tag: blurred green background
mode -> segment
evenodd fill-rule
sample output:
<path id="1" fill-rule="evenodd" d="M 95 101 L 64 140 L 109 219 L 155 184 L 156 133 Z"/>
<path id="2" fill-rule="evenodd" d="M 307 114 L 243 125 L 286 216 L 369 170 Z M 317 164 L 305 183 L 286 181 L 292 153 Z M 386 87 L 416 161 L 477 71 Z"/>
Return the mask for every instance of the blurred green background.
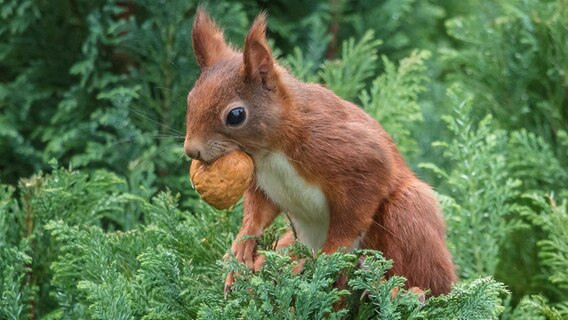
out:
<path id="1" fill-rule="evenodd" d="M 0 319 L 67 318 L 145 318 L 244 317 L 249 313 L 233 314 L 214 302 L 222 296 L 222 266 L 215 264 L 227 250 L 239 226 L 240 206 L 223 213 L 204 205 L 190 187 L 187 175 L 189 164 L 182 151 L 187 93 L 200 73 L 191 48 L 191 28 L 198 1 L 162 1 L 0 0 L 0 184 Z M 209 14 L 225 29 L 226 38 L 240 48 L 252 20 L 263 9 L 269 13 L 268 36 L 279 61 L 301 80 L 323 83 L 344 98 L 358 104 L 379 121 L 393 137 L 412 168 L 440 194 L 448 227 L 448 241 L 463 281 L 492 275 L 512 293 L 501 295 L 493 317 L 524 319 L 568 318 L 568 212 L 568 1 L 507 0 L 267 1 L 204 1 Z M 235 310 L 249 310 L 236 297 Z M 180 278 L 162 278 L 174 268 Z"/>

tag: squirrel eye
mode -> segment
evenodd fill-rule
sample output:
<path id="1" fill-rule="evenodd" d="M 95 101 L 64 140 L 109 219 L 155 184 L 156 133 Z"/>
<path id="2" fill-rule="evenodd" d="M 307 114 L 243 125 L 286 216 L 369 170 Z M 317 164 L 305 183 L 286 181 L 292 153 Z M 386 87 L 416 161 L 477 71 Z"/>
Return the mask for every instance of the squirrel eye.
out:
<path id="1" fill-rule="evenodd" d="M 236 107 L 229 111 L 226 121 L 227 125 L 232 126 L 236 126 L 240 124 L 244 121 L 246 117 L 246 113 L 244 108 L 242 107 Z"/>

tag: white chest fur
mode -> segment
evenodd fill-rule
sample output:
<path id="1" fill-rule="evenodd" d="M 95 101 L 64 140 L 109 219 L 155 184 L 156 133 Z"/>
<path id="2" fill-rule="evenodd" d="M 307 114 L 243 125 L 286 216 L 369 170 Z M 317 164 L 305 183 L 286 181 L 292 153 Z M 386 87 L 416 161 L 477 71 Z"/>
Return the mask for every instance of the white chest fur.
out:
<path id="1" fill-rule="evenodd" d="M 308 183 L 304 178 L 300 176 L 291 163 L 283 153 L 277 152 L 271 152 L 260 156 L 255 156 L 256 178 L 257 185 L 263 190 L 270 199 L 280 207 L 282 211 L 289 214 L 300 241 L 315 250 L 320 249 L 323 245 L 327 237 L 327 233 L 329 225 L 329 206 L 325 195 L 319 186 Z"/>

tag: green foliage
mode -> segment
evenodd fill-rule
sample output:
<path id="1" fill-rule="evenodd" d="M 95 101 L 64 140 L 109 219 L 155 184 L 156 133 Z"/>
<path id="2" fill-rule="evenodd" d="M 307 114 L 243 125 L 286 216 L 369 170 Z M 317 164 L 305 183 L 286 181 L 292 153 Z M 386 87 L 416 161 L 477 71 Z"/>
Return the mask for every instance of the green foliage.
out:
<path id="1" fill-rule="evenodd" d="M 225 34 L 238 48 L 251 21 L 262 8 L 269 12 L 269 38 L 280 61 L 303 81 L 319 82 L 361 107 L 383 125 L 412 167 L 439 193 L 447 226 L 447 239 L 461 278 L 448 295 L 428 298 L 424 304 L 411 292 L 401 289 L 393 298 L 392 291 L 404 287 L 404 277 L 382 278 L 393 262 L 372 251 L 327 255 L 313 253 L 298 244 L 290 250 L 305 260 L 303 273 L 293 275 L 289 252 L 273 252 L 271 244 L 286 226 L 285 218 L 278 220 L 259 243 L 268 262 L 259 273 L 251 273 L 233 259 L 222 261 L 239 227 L 242 206 L 219 212 L 202 203 L 189 185 L 183 151 L 186 93 L 200 73 L 191 50 L 191 25 L 199 1 L 28 1 L 2 0 L 0 6 L 0 182 L 0 268 L 0 319 L 141 319 L 246 318 L 305 319 L 334 318 L 377 319 L 560 319 L 568 317 L 567 181 L 568 177 L 568 5 L 565 0 L 439 1 L 435 0 L 327 1 L 206 1 L 205 6 L 225 29 Z M 237 282 L 225 301 L 223 293 L 223 278 L 229 270 L 238 271 Z M 333 286 L 340 273 L 348 273 L 349 287 L 341 291 Z M 341 300 L 346 307 L 337 311 L 332 306 Z"/>
<path id="2" fill-rule="evenodd" d="M 568 300 L 565 298 L 568 293 L 568 275 L 566 271 L 568 267 L 568 244 L 566 240 L 568 237 L 568 218 L 567 203 L 565 199 L 561 204 L 557 204 L 553 194 L 546 198 L 535 194 L 528 194 L 527 197 L 537 209 L 535 210 L 528 210 L 525 212 L 530 220 L 544 231 L 545 236 L 538 242 L 540 263 L 544 266 L 548 280 L 553 284 L 556 291 L 556 296 L 550 299 L 557 304 L 560 310 L 559 314 L 565 317 L 568 316 Z M 546 307 L 542 299 L 537 300 L 541 310 Z"/>
<path id="3" fill-rule="evenodd" d="M 343 269 L 349 268 L 353 264 L 354 256 L 337 254 L 331 255 L 319 255 L 315 258 L 307 256 L 302 275 L 294 275 L 292 268 L 295 264 L 290 262 L 290 257 L 273 252 L 265 252 L 267 260 L 266 266 L 258 274 L 253 274 L 241 266 L 233 265 L 240 275 L 226 304 L 218 305 L 214 308 L 210 306 L 201 311 L 200 316 L 205 319 L 231 319 L 235 318 L 258 319 L 319 319 L 323 318 L 340 319 L 348 313 L 345 309 L 338 312 L 333 312 L 333 304 L 348 292 L 333 288 L 333 283 Z"/>
<path id="4" fill-rule="evenodd" d="M 547 301 L 541 296 L 527 296 L 522 299 L 511 318 L 527 319 L 542 320 L 558 320 L 563 319 L 558 310 L 549 306 Z"/>
<path id="5" fill-rule="evenodd" d="M 381 42 L 375 39 L 372 32 L 367 32 L 357 44 L 354 39 L 347 40 L 343 45 L 342 55 L 340 60 L 327 62 L 322 65 L 319 75 L 323 82 L 333 91 L 338 95 L 348 100 L 352 99 L 360 92 L 364 85 L 366 80 L 374 73 L 375 61 L 377 59 L 376 48 Z"/>
<path id="6" fill-rule="evenodd" d="M 467 97 L 463 100 L 459 87 L 454 87 L 447 93 L 456 105 L 453 116 L 443 116 L 449 129 L 455 136 L 454 140 L 446 142 L 437 142 L 436 145 L 445 148 L 444 155 L 455 165 L 449 172 L 431 164 L 421 165 L 442 176 L 445 183 L 442 190 L 448 193 L 443 198 L 445 216 L 448 226 L 448 235 L 454 260 L 460 266 L 459 273 L 464 279 L 495 273 L 499 259 L 499 251 L 510 233 L 520 226 L 515 201 L 519 196 L 520 181 L 510 178 L 507 169 L 507 136 L 505 131 L 492 129 L 491 115 L 486 117 L 476 124 L 471 118 L 471 99 Z"/>
<path id="7" fill-rule="evenodd" d="M 20 319 L 30 312 L 28 302 L 32 297 L 35 286 L 31 285 L 22 285 L 30 280 L 30 266 L 32 259 L 28 254 L 30 250 L 29 241 L 18 241 L 17 234 L 13 226 L 20 222 L 15 219 L 14 213 L 19 210 L 17 201 L 13 198 L 14 188 L 8 186 L 0 185 L 0 298 L 0 317 L 4 319 Z"/>
<path id="8" fill-rule="evenodd" d="M 501 296 L 508 294 L 503 284 L 494 281 L 488 278 L 480 278 L 466 284 L 462 284 L 453 288 L 451 292 L 446 296 L 431 298 L 428 302 L 428 306 L 433 309 L 429 314 L 429 319 L 497 319 L 504 309 L 501 305 Z"/>
<path id="9" fill-rule="evenodd" d="M 565 1 L 501 1 L 485 3 L 472 13 L 447 20 L 446 25 L 449 35 L 460 43 L 460 47 L 444 50 L 446 65 L 450 71 L 449 78 L 465 83 L 474 93 L 481 112 L 491 112 L 500 122 L 513 129 L 528 128 L 549 141 L 554 140 L 557 130 L 568 126 L 568 115 L 564 112 L 567 100 L 566 89 L 568 78 L 566 71 L 568 67 L 568 10 Z"/>
<path id="10" fill-rule="evenodd" d="M 419 94 L 426 90 L 425 84 L 427 80 L 425 60 L 431 56 L 429 51 L 415 51 L 408 57 L 401 60 L 398 69 L 387 57 L 383 57 L 383 61 L 386 71 L 373 81 L 369 90 L 361 93 L 360 98 L 362 106 L 367 112 L 380 122 L 391 135 L 404 155 L 410 155 L 417 150 L 417 145 L 412 135 L 412 128 L 424 119 L 417 99 Z"/>
<path id="11" fill-rule="evenodd" d="M 366 29 L 371 29 L 377 32 L 378 37 L 385 40 L 384 52 L 394 59 L 400 59 L 409 54 L 416 48 L 421 48 L 430 50 L 435 49 L 433 38 L 439 37 L 437 24 L 444 16 L 444 7 L 436 1 L 428 1 L 406 0 L 400 1 L 389 0 L 385 1 L 381 1 L 381 5 L 375 5 L 366 1 L 357 1 L 360 8 L 350 7 L 346 6 L 347 15 L 346 20 L 352 23 L 352 26 L 345 26 L 346 32 L 360 34 Z"/>
<path id="12" fill-rule="evenodd" d="M 368 252 L 361 267 L 353 272 L 352 279 L 348 282 L 352 288 L 363 292 L 362 297 L 368 296 L 370 303 L 363 303 L 359 308 L 356 319 L 371 319 L 377 317 L 384 319 L 417 319 L 426 318 L 425 312 L 421 310 L 422 304 L 416 295 L 404 290 L 399 290 L 404 287 L 405 278 L 395 276 L 383 281 L 383 277 L 386 271 L 392 267 L 392 261 L 384 259 L 381 255 L 372 252 Z M 395 298 L 392 297 L 394 290 L 398 290 Z"/>
<path id="13" fill-rule="evenodd" d="M 376 49 L 382 42 L 375 38 L 373 32 L 369 31 L 357 42 L 352 38 L 344 42 L 342 46 L 341 58 L 318 64 L 303 55 L 302 51 L 297 46 L 292 55 L 288 56 L 284 61 L 295 75 L 301 79 L 314 82 L 321 81 L 325 83 L 327 87 L 343 98 L 349 100 L 353 100 L 365 86 L 366 82 L 375 72 L 377 56 Z"/>
<path id="14" fill-rule="evenodd" d="M 568 172 L 565 167 L 561 163 L 561 157 L 557 157 L 550 144 L 546 142 L 543 138 L 525 129 L 511 132 L 508 145 L 509 153 L 508 162 L 508 166 L 512 175 L 523 182 L 523 189 L 533 191 L 541 189 L 546 192 L 559 190 L 563 187 L 563 183 L 568 177 Z"/>
<path id="15" fill-rule="evenodd" d="M 479 279 L 457 285 L 448 296 L 433 298 L 423 304 L 414 293 L 402 289 L 406 280 L 401 277 L 393 277 L 383 281 L 383 276 L 392 266 L 392 261 L 385 259 L 380 253 L 371 251 L 359 251 L 351 254 L 313 255 L 303 248 L 297 246 L 292 249 L 294 253 L 305 260 L 303 274 L 293 274 L 292 268 L 297 263 L 288 256 L 273 252 L 265 252 L 267 259 L 267 266 L 256 275 L 232 261 L 233 267 L 240 272 L 236 284 L 227 302 L 213 307 L 217 303 L 211 303 L 201 311 L 200 317 L 206 319 L 232 319 L 236 318 L 257 319 L 340 319 L 347 316 L 357 319 L 495 319 L 502 312 L 501 297 L 508 294 L 503 285 L 488 278 Z M 354 292 L 352 297 L 347 296 L 350 291 L 334 288 L 333 283 L 342 272 L 347 272 L 349 279 L 349 285 Z M 342 299 L 348 307 L 335 311 L 332 306 Z M 394 298 L 392 293 L 394 288 L 400 289 Z M 356 258 L 364 254 L 365 260 Z"/>
<path id="16" fill-rule="evenodd" d="M 38 175 L 23 181 L 20 185 L 21 200 L 19 204 L 14 198 L 10 198 L 11 193 L 10 189 L 3 195 L 1 215 L 3 240 L 2 255 L 7 257 L 1 261 L 7 265 L 1 269 L 6 271 L 6 285 L 13 286 L 9 292 L 17 297 L 32 312 L 52 307 L 53 298 L 48 285 L 52 277 L 51 262 L 56 259 L 55 246 L 50 235 L 43 230 L 50 221 L 63 219 L 71 225 L 98 225 L 110 230 L 118 228 L 128 228 L 137 221 L 138 214 L 134 209 L 132 214 L 124 214 L 124 208 L 128 206 L 130 201 L 129 196 L 123 193 L 124 181 L 112 173 L 105 171 L 97 171 L 93 176 L 58 169 L 51 175 Z M 30 290 L 34 290 L 34 296 L 30 296 Z"/>
<path id="17" fill-rule="evenodd" d="M 475 297 L 479 295 L 485 297 L 460 306 L 461 301 L 454 298 L 431 300 L 424 307 L 413 293 L 402 290 L 392 299 L 390 290 L 404 286 L 405 279 L 397 276 L 381 282 L 384 274 L 393 264 L 378 253 L 370 251 L 351 254 L 314 255 L 303 246 L 293 248 L 295 254 L 305 259 L 304 271 L 297 275 L 291 270 L 295 264 L 286 254 L 264 251 L 267 258 L 266 267 L 254 274 L 234 260 L 229 260 L 230 270 L 239 271 L 237 281 L 227 301 L 223 301 L 222 282 L 223 268 L 215 262 L 222 257 L 234 235 L 226 227 L 237 226 L 239 218 L 234 212 L 220 212 L 204 207 L 192 214 L 177 208 L 178 199 L 170 194 L 162 193 L 150 201 L 126 192 L 119 194 L 123 202 L 108 201 L 108 195 L 120 191 L 125 184 L 112 175 L 99 173 L 97 178 L 86 174 L 58 169 L 51 175 L 37 176 L 34 193 L 27 197 L 35 216 L 41 219 L 53 218 L 34 233 L 44 235 L 43 250 L 34 254 L 44 254 L 39 261 L 48 262 L 49 272 L 42 281 L 49 281 L 53 289 L 51 299 L 59 307 L 34 311 L 48 318 L 83 319 L 121 319 L 140 318 L 144 319 L 229 318 L 340 318 L 349 314 L 359 319 L 367 319 L 379 315 L 392 319 L 427 318 L 429 313 L 439 313 L 450 307 L 466 314 L 474 315 L 480 312 L 488 317 L 500 308 L 481 308 L 501 291 L 494 287 L 463 283 L 458 288 L 470 288 L 460 295 Z M 46 202 L 45 193 L 51 193 L 54 199 L 64 199 L 74 192 L 59 187 L 61 183 L 72 180 L 78 191 L 90 186 L 98 191 L 82 194 L 87 203 L 96 203 L 97 211 L 79 223 L 73 218 L 82 205 L 64 202 L 70 207 L 71 216 L 54 216 L 55 205 L 49 203 L 43 206 L 34 204 Z M 15 275 L 9 267 L 3 275 L 3 295 L 3 301 L 11 307 L 2 308 L 7 317 L 17 318 L 32 305 L 29 301 L 13 299 L 30 289 L 27 285 L 9 279 Z M 146 223 L 137 225 L 127 231 L 112 231 L 104 224 L 98 224 L 93 217 L 98 216 L 102 221 L 118 208 L 122 204 L 124 213 L 130 210 L 143 212 Z M 334 289 L 334 283 L 341 272 L 349 272 L 349 283 L 355 295 L 347 300 L 352 307 L 334 311 L 333 306 L 341 297 L 350 295 L 350 291 Z M 23 256 L 19 259 L 3 259 L 2 263 L 8 266 L 16 266 L 31 262 L 29 257 Z M 32 274 L 36 277 L 46 270 L 34 264 L 18 277 Z M 1 203 L 16 205 L 8 192 Z M 356 258 L 362 253 L 367 257 L 362 265 Z M 361 294 L 364 300 L 357 302 Z M 477 306 L 470 310 L 472 304 Z"/>
<path id="18" fill-rule="evenodd" d="M 91 318 L 103 319 L 116 318 L 176 318 L 183 319 L 195 316 L 200 303 L 222 297 L 219 285 L 222 271 L 215 262 L 222 257 L 233 236 L 225 225 L 237 226 L 238 218 L 230 212 L 217 212 L 202 206 L 199 215 L 177 210 L 177 198 L 167 194 L 161 194 L 150 202 L 142 198 L 126 192 L 117 197 L 107 196 L 122 189 L 123 183 L 98 183 L 96 191 L 82 196 L 96 204 L 100 213 L 113 212 L 119 204 L 107 199 L 114 198 L 129 200 L 122 203 L 122 212 L 143 212 L 146 223 L 126 231 L 108 231 L 108 223 L 89 225 L 89 218 L 76 225 L 69 217 L 57 216 L 41 227 L 46 229 L 45 239 L 49 239 L 48 256 L 37 260 L 48 263 L 52 276 L 49 281 L 54 288 L 54 299 L 60 307 L 51 312 L 50 316 L 74 319 Z M 46 192 L 51 192 L 55 199 L 64 197 L 68 191 L 57 187 L 58 183 L 75 176 L 75 185 L 82 190 L 93 180 L 99 180 L 82 173 L 57 170 L 53 176 L 41 178 L 42 183 L 37 193 L 40 197 Z M 36 217 L 47 218 L 52 214 L 51 206 L 41 206 L 35 210 Z M 100 222 L 108 221 L 99 213 Z M 39 310 L 40 315 L 47 310 Z M 34 274 L 40 270 L 33 269 Z M 32 201 L 36 201 L 34 193 Z"/>

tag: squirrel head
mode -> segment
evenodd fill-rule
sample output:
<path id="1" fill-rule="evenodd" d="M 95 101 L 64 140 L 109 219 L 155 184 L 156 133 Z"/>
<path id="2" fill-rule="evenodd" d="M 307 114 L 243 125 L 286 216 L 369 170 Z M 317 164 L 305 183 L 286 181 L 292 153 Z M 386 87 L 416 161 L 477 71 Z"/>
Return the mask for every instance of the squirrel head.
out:
<path id="1" fill-rule="evenodd" d="M 279 77 L 286 71 L 277 65 L 266 39 L 266 14 L 262 13 L 255 19 L 245 39 L 243 51 L 236 50 L 225 42 L 222 31 L 202 8 L 198 8 L 193 26 L 192 37 L 194 54 L 201 69 L 201 74 L 187 97 L 186 134 L 184 146 L 186 154 L 192 158 L 210 162 L 232 151 L 239 149 L 247 151 L 269 148 L 276 138 L 277 129 L 282 123 L 281 119 L 285 109 L 286 93 Z"/>

